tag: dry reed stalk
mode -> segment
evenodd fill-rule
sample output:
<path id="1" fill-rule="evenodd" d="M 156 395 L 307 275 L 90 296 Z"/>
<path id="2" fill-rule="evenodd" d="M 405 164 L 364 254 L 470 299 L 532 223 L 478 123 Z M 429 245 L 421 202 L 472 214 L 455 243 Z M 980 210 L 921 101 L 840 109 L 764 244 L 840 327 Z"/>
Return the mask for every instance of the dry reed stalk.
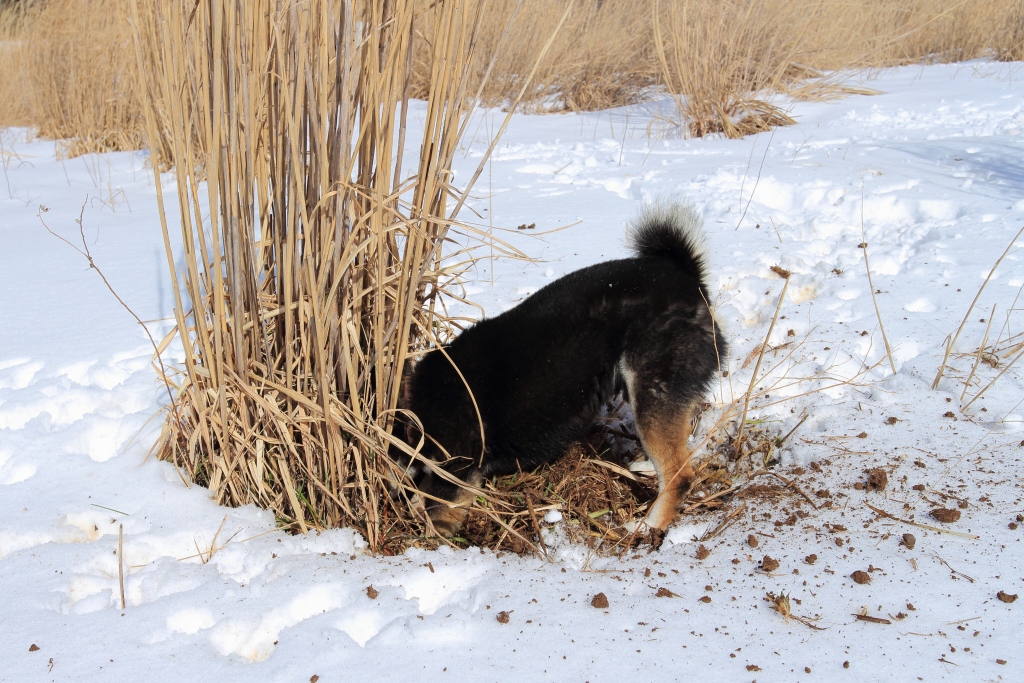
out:
<path id="1" fill-rule="evenodd" d="M 759 376 L 759 372 L 772 332 L 780 314 L 790 279 L 785 276 L 784 285 L 780 294 L 776 310 L 761 347 L 748 388 L 744 395 L 743 407 L 740 418 L 736 440 L 736 453 L 738 457 L 743 443 L 742 439 L 750 401 Z"/>
<path id="2" fill-rule="evenodd" d="M 968 308 L 962 321 L 954 334 L 947 344 L 943 359 L 939 367 L 931 388 L 936 389 L 944 373 L 950 355 L 982 293 L 1003 260 L 1024 232 L 1024 225 L 1010 241 L 1007 247 L 993 265 Z"/>
<path id="3" fill-rule="evenodd" d="M 1009 371 L 1024 354 L 1024 350 L 1020 350 L 1022 351 L 1015 356 L 1010 361 L 1006 363 L 1002 370 L 971 399 L 961 410 L 964 411 L 969 407 L 999 380 L 1005 373 Z"/>
<path id="4" fill-rule="evenodd" d="M 983 358 L 989 335 L 997 307 L 994 303 L 992 309 L 988 318 L 988 322 L 982 342 L 977 351 L 974 362 L 967 378 L 965 381 L 963 390 L 960 397 L 960 401 L 963 401 L 973 378 Z"/>

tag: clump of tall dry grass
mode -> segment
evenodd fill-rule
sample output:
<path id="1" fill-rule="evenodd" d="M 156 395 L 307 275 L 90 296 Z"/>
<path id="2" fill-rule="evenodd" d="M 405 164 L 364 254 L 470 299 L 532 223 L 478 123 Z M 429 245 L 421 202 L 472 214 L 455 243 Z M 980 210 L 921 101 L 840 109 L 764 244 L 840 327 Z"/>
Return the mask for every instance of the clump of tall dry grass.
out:
<path id="1" fill-rule="evenodd" d="M 128 22 L 128 0 L 48 0 L 12 3 L 0 10 L 0 92 L 0 125 L 21 125 L 34 127 L 40 136 L 64 141 L 60 149 L 70 157 L 85 153 L 142 148 L 144 141 L 143 123 L 131 51 L 131 34 Z"/>
<path id="2" fill-rule="evenodd" d="M 482 101 L 491 106 L 504 105 L 517 93 L 555 25 L 568 13 L 524 98 L 524 104 L 535 111 L 594 110 L 636 102 L 648 87 L 656 84 L 658 74 L 651 56 L 649 15 L 643 12 L 644 3 L 631 0 L 582 0 L 554 2 L 531 0 L 469 0 L 468 6 L 485 8 L 476 45 L 480 57 L 470 75 L 474 86 L 483 84 Z M 413 93 L 422 93 L 422 79 L 429 73 L 422 67 L 414 70 Z M 418 53 L 427 46 L 424 40 L 417 53 L 417 64 L 422 65 Z"/>
<path id="3" fill-rule="evenodd" d="M 141 1 L 132 6 L 140 71 L 146 73 L 146 119 L 150 138 L 167 142 L 176 181 L 183 258 L 175 262 L 161 183 L 156 182 L 174 287 L 177 331 L 185 347 L 184 373 L 174 381 L 176 393 L 157 451 L 226 505 L 256 503 L 274 511 L 283 527 L 298 530 L 347 525 L 362 531 L 373 550 L 384 550 L 395 534 L 422 534 L 402 484 L 393 496 L 388 481 L 402 482 L 403 471 L 387 454 L 404 362 L 410 353 L 444 340 L 451 328 L 438 302 L 453 271 L 440 252 L 450 225 L 451 161 L 469 110 L 466 75 L 476 17 L 451 1 L 434 3 L 429 33 L 431 73 L 426 89 L 425 126 L 415 175 L 402 174 L 408 117 L 412 39 L 423 17 L 411 0 L 354 3 L 335 0 L 206 0 L 162 2 L 154 21 L 148 21 Z"/>

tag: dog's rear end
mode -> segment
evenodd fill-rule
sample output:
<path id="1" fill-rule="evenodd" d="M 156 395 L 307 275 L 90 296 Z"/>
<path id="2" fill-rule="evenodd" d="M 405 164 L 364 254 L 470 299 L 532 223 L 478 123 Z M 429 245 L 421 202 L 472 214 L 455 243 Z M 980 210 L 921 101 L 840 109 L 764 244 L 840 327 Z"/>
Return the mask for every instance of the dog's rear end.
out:
<path id="1" fill-rule="evenodd" d="M 411 444 L 426 436 L 422 453 L 458 479 L 475 485 L 484 478 L 506 474 L 557 459 L 573 441 L 585 435 L 602 405 L 622 391 L 631 405 L 642 444 L 657 469 L 660 495 L 647 516 L 648 525 L 662 529 L 672 522 L 681 495 L 693 480 L 688 442 L 694 414 L 725 354 L 725 345 L 710 308 L 700 218 L 686 206 L 655 206 L 642 213 L 631 233 L 635 257 L 600 263 L 557 279 L 514 308 L 465 331 L 446 349 L 427 354 L 408 377 L 405 407 L 416 413 L 425 431 L 407 422 L 406 435 Z M 452 504 L 434 503 L 427 508 L 438 532 L 452 534 L 459 528 L 471 498 L 455 484 L 434 473 L 419 483 L 430 496 Z"/>
<path id="2" fill-rule="evenodd" d="M 711 309 L 707 287 L 708 274 L 700 218 L 691 207 L 675 205 L 653 207 L 641 215 L 631 237 L 638 260 L 668 260 L 679 270 L 680 281 L 670 288 L 675 301 L 633 328 L 634 336 L 627 341 L 619 364 L 642 443 L 659 476 L 659 495 L 645 518 L 649 526 L 663 529 L 673 521 L 682 494 L 690 487 L 694 476 L 688 443 L 697 409 L 711 381 L 720 368 L 726 352 L 726 346 Z"/>

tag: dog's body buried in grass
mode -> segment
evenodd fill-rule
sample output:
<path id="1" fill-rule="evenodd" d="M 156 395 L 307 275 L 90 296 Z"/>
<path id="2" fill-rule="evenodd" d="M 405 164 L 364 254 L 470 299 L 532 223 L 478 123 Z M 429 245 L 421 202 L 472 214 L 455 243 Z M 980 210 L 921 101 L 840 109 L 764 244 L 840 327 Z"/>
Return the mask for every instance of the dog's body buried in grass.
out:
<path id="1" fill-rule="evenodd" d="M 697 213 L 686 205 L 655 205 L 643 211 L 630 230 L 634 257 L 600 263 L 572 272 L 552 282 L 510 310 L 467 329 L 448 346 L 428 352 L 405 376 L 398 431 L 437 467 L 411 466 L 417 487 L 426 495 L 427 512 L 438 534 L 455 536 L 475 496 L 458 482 L 478 487 L 484 479 L 531 469 L 560 457 L 571 443 L 586 435 L 604 403 L 621 393 L 630 404 L 642 444 L 656 469 L 660 490 L 645 519 L 647 526 L 663 530 L 673 521 L 682 494 L 694 479 L 688 445 L 694 414 L 725 357 L 726 347 L 709 304 L 701 222 Z"/>

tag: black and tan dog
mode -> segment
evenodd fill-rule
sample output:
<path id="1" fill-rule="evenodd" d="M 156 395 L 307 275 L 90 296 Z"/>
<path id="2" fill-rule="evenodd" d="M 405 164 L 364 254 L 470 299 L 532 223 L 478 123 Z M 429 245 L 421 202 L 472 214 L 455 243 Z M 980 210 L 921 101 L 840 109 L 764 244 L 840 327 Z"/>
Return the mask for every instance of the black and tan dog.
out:
<path id="1" fill-rule="evenodd" d="M 405 421 L 405 437 L 410 444 L 423 443 L 421 452 L 454 477 L 475 486 L 485 478 L 530 469 L 560 457 L 571 443 L 585 436 L 603 404 L 623 391 L 631 406 L 639 435 L 659 477 L 659 496 L 646 517 L 647 525 L 663 529 L 673 521 L 681 494 L 691 485 L 693 474 L 687 442 L 691 432 L 693 414 L 725 356 L 725 345 L 710 308 L 700 218 L 690 206 L 674 205 L 649 207 L 632 226 L 631 238 L 635 256 L 582 268 L 549 284 L 512 309 L 467 329 L 444 349 L 428 353 L 406 376 L 401 407 L 416 414 L 426 435 L 411 421 Z M 424 468 L 417 485 L 429 495 L 428 513 L 437 531 L 452 536 L 463 523 L 472 494 Z"/>

